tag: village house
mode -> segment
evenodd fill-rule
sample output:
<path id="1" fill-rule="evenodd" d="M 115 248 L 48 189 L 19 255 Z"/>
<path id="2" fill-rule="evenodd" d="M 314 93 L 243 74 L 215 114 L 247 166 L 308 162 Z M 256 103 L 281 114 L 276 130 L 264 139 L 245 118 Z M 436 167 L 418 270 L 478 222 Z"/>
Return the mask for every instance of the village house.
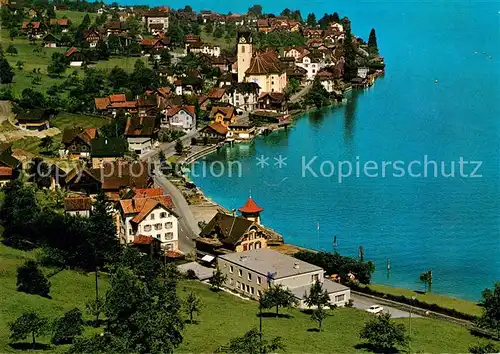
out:
<path id="1" fill-rule="evenodd" d="M 119 201 L 119 212 L 120 216 L 119 229 L 119 234 L 120 242 L 125 244 L 132 243 L 137 237 L 144 236 L 148 236 L 153 237 L 161 241 L 162 248 L 169 251 L 178 251 L 178 216 L 173 210 L 173 203 L 170 196 L 164 194 L 162 188 L 151 188 L 149 189 L 133 189 L 133 196 L 127 199 L 123 199 Z"/>
<path id="2" fill-rule="evenodd" d="M 22 25 L 21 29 L 23 33 L 30 37 L 38 39 L 42 38 L 45 33 L 45 26 L 43 23 L 36 21 L 30 21 L 26 22 L 25 20 Z"/>
<path id="3" fill-rule="evenodd" d="M 208 92 L 207 97 L 207 98 L 210 102 L 210 104 L 214 104 L 219 102 L 226 103 L 230 103 L 231 99 L 231 98 L 228 92 L 225 88 L 214 87 Z"/>
<path id="4" fill-rule="evenodd" d="M 151 25 L 158 25 L 158 24 L 162 26 L 161 31 L 165 33 L 168 29 L 169 23 L 169 12 L 155 10 L 151 10 L 149 11 L 144 11 L 142 14 L 142 21 L 145 25 L 146 28 L 150 31 L 152 31 L 150 29 Z"/>
<path id="5" fill-rule="evenodd" d="M 269 22 L 269 19 L 265 18 L 266 19 L 258 19 L 257 22 L 257 28 L 258 32 L 260 32 L 267 33 L 271 31 L 271 26 Z"/>
<path id="6" fill-rule="evenodd" d="M 274 92 L 263 92 L 258 100 L 257 106 L 258 110 L 268 111 L 272 112 L 281 113 L 287 113 L 287 106 L 284 93 Z"/>
<path id="7" fill-rule="evenodd" d="M 139 117 L 156 117 L 156 116 L 158 112 L 157 101 L 156 97 L 152 94 L 144 94 L 146 95 L 139 96 L 136 101 L 137 113 Z"/>
<path id="8" fill-rule="evenodd" d="M 80 67 L 85 63 L 87 62 L 87 57 L 75 47 L 72 47 L 66 51 L 65 55 L 71 67 Z"/>
<path id="9" fill-rule="evenodd" d="M 187 77 L 182 77 L 175 80 L 174 84 L 175 88 L 175 92 L 177 96 L 187 95 L 200 94 L 203 88 L 203 80 L 199 77 L 185 76 Z"/>
<path id="10" fill-rule="evenodd" d="M 165 118 L 162 119 L 162 123 L 161 127 L 166 129 L 178 131 L 182 131 L 186 133 L 190 132 L 196 129 L 196 115 L 195 106 L 191 105 L 177 105 L 168 109 Z"/>
<path id="11" fill-rule="evenodd" d="M 73 127 L 64 129 L 62 139 L 63 150 L 60 152 L 61 156 L 68 156 L 80 158 L 80 157 L 85 158 L 90 157 L 91 145 L 91 141 L 97 137 L 97 128 L 89 128 Z"/>
<path id="12" fill-rule="evenodd" d="M 104 29 L 106 32 L 106 36 L 109 37 L 109 35 L 120 35 L 128 32 L 129 27 L 127 23 L 126 22 L 116 21 L 109 21 L 103 25 Z"/>
<path id="13" fill-rule="evenodd" d="M 92 199 L 88 197 L 73 197 L 71 198 L 64 198 L 64 210 L 66 215 L 85 217 L 89 217 L 92 209 Z"/>
<path id="14" fill-rule="evenodd" d="M 91 140 L 91 148 L 92 168 L 96 169 L 102 166 L 111 162 L 119 160 L 124 157 L 124 156 L 127 151 L 127 142 L 124 138 L 120 137 L 109 138 L 107 137 L 103 137 L 101 138 L 96 138 Z"/>
<path id="15" fill-rule="evenodd" d="M 49 33 L 43 37 L 43 46 L 47 48 L 56 48 L 59 42 L 61 41 L 57 37 L 50 33 Z"/>
<path id="16" fill-rule="evenodd" d="M 125 94 L 114 94 L 107 97 L 101 98 L 94 98 L 95 107 L 97 111 L 106 114 L 110 114 L 115 117 L 119 110 L 130 114 L 137 113 L 137 101 L 127 101 Z"/>
<path id="17" fill-rule="evenodd" d="M 185 45 L 192 44 L 200 43 L 201 41 L 201 37 L 197 35 L 191 34 L 187 34 L 186 36 L 185 34 L 184 41 Z"/>
<path id="18" fill-rule="evenodd" d="M 227 127 L 228 126 L 236 120 L 236 115 L 235 108 L 232 106 L 222 107 L 224 106 L 213 106 L 210 112 L 209 117 L 210 121 L 213 123 L 219 123 Z"/>
<path id="19" fill-rule="evenodd" d="M 50 110 L 38 108 L 33 108 L 31 109 L 27 109 L 22 111 L 16 115 L 16 125 L 20 128 L 24 130 L 41 131 L 50 128 L 49 120 L 52 114 Z"/>
<path id="20" fill-rule="evenodd" d="M 69 20 L 65 18 L 61 18 L 57 19 L 50 19 L 50 21 L 49 23 L 51 27 L 58 26 L 61 30 L 62 33 L 67 33 L 69 30 Z"/>
<path id="21" fill-rule="evenodd" d="M 256 107 L 260 91 L 260 87 L 257 83 L 249 82 L 242 82 L 233 85 L 230 89 L 231 97 L 231 104 L 236 107 L 236 110 L 249 112 L 253 111 Z"/>
<path id="22" fill-rule="evenodd" d="M 274 18 L 268 19 L 271 27 L 271 31 L 280 31 L 293 32 L 297 32 L 301 31 L 301 26 L 299 22 L 297 21 L 282 17 L 278 17 Z"/>
<path id="23" fill-rule="evenodd" d="M 228 126 L 228 130 L 227 137 L 228 141 L 232 140 L 241 141 L 247 141 L 252 140 L 255 136 L 256 129 L 254 125 L 250 122 L 246 121 L 238 121 L 232 123 Z"/>
<path id="24" fill-rule="evenodd" d="M 345 306 L 350 300 L 350 288 L 325 278 L 325 271 L 320 267 L 270 249 L 262 248 L 236 253 L 221 254 L 217 258 L 218 267 L 227 278 L 224 286 L 254 299 L 258 299 L 268 287 L 281 285 L 292 292 L 298 303 L 298 308 L 307 309 L 305 298 L 310 291 L 312 285 L 317 282 L 321 282 L 322 288 L 328 293 L 330 306 Z"/>
<path id="25" fill-rule="evenodd" d="M 324 57 L 322 53 L 317 51 L 315 52 L 311 52 L 303 56 L 296 61 L 296 66 L 300 67 L 307 70 L 307 80 L 313 81 L 318 71 L 324 67 L 328 64 Z"/>
<path id="26" fill-rule="evenodd" d="M 225 140 L 228 132 L 228 127 L 219 123 L 213 123 L 206 126 L 199 131 L 199 134 L 202 139 L 204 143 L 213 144 L 217 144 Z"/>
<path id="27" fill-rule="evenodd" d="M 220 46 L 214 45 L 209 44 L 201 42 L 196 43 L 186 44 L 186 49 L 187 53 L 201 54 L 205 54 L 210 56 L 213 57 L 219 57 L 221 53 L 221 49 Z"/>
<path id="28" fill-rule="evenodd" d="M 8 182 L 16 178 L 17 176 L 17 171 L 20 167 L 20 161 L 15 158 L 12 154 L 12 144 L 4 143 L 0 143 L 0 186 L 2 186 Z"/>
<path id="29" fill-rule="evenodd" d="M 168 38 L 164 37 L 166 38 L 158 39 L 143 39 L 140 43 L 143 55 L 154 55 L 158 52 L 168 47 Z"/>
<path id="30" fill-rule="evenodd" d="M 93 48 L 97 47 L 97 45 L 102 39 L 102 35 L 99 30 L 92 28 L 91 29 L 83 31 L 83 39 L 87 41 L 89 44 L 89 48 Z"/>
<path id="31" fill-rule="evenodd" d="M 153 139 L 155 132 L 155 122 L 156 118 L 149 116 L 136 116 L 132 117 L 128 117 L 127 120 L 124 136 L 126 137 L 129 151 L 135 152 L 138 155 L 140 155 L 151 150 L 153 147 Z"/>
<path id="32" fill-rule="evenodd" d="M 308 54 L 311 52 L 304 46 L 295 46 L 293 47 L 284 47 L 283 52 L 284 57 L 289 57 L 293 58 L 297 60 L 303 56 Z"/>
<path id="33" fill-rule="evenodd" d="M 142 189 L 150 187 L 152 183 L 147 162 L 118 160 L 108 161 L 97 168 L 87 169 L 89 168 L 76 168 L 70 171 L 65 177 L 64 183 L 66 188 L 71 191 L 91 195 L 95 195 L 101 188 L 110 201 L 118 201 L 122 192 L 130 187 Z"/>
<path id="34" fill-rule="evenodd" d="M 296 66 L 295 67 L 295 62 L 293 67 L 288 67 L 286 70 L 288 80 L 294 79 L 295 80 L 301 85 L 306 85 L 307 83 L 307 70 L 303 68 Z"/>
<path id="35" fill-rule="evenodd" d="M 221 212 L 218 212 L 201 232 L 199 237 L 195 239 L 196 245 L 197 257 L 201 259 L 206 255 L 214 257 L 223 254 L 234 252 L 242 252 L 249 249 L 267 248 L 267 237 L 263 229 L 257 223 L 240 216 L 229 215 Z"/>

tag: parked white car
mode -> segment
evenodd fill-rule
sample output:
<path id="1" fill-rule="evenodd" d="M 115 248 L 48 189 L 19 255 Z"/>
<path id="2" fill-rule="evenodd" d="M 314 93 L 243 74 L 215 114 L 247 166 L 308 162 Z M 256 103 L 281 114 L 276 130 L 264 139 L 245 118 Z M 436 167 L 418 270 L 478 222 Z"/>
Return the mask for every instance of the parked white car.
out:
<path id="1" fill-rule="evenodd" d="M 379 305 L 371 305 L 366 311 L 371 313 L 376 314 L 383 312 L 383 307 Z"/>

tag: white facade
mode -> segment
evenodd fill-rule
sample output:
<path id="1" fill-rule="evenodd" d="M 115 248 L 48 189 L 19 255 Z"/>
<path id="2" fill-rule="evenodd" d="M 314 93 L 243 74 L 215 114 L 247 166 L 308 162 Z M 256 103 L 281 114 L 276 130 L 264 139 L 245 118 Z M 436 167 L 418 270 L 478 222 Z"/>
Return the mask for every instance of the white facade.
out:
<path id="1" fill-rule="evenodd" d="M 308 56 L 304 56 L 301 61 L 296 63 L 296 66 L 300 67 L 306 70 L 307 70 L 307 80 L 314 80 L 314 78 L 319 70 L 328 65 L 323 61 L 319 62 L 315 62 Z"/>
<path id="2" fill-rule="evenodd" d="M 168 28 L 169 24 L 169 20 L 168 16 L 162 16 L 160 17 L 147 17 L 146 20 L 146 24 L 148 29 L 149 29 L 151 24 L 160 24 L 163 26 L 163 30 L 166 31 Z"/>
<path id="3" fill-rule="evenodd" d="M 181 131 L 189 132 L 196 128 L 196 119 L 190 114 L 183 109 L 180 109 L 177 113 L 170 117 L 163 118 L 161 127 L 163 128 Z"/>
<path id="4" fill-rule="evenodd" d="M 258 94 L 250 93 L 240 93 L 235 90 L 232 96 L 232 102 L 229 102 L 238 109 L 242 111 L 248 111 L 250 112 L 254 110 L 257 103 L 258 98 Z"/>
<path id="5" fill-rule="evenodd" d="M 218 46 L 214 46 L 207 44 L 203 44 L 202 46 L 198 47 L 190 47 L 190 52 L 195 53 L 201 53 L 206 54 L 210 56 L 217 57 L 219 57 L 221 53 L 221 48 Z"/>
<path id="6" fill-rule="evenodd" d="M 162 242 L 162 247 L 167 250 L 178 251 L 178 221 L 177 217 L 164 207 L 159 205 L 154 209 L 138 224 L 131 222 L 135 215 L 122 215 L 120 219 L 120 236 L 122 243 L 130 243 L 134 241 L 135 236 L 141 235 L 154 237 Z"/>
<path id="7" fill-rule="evenodd" d="M 127 139 L 129 150 L 138 154 L 139 155 L 151 150 L 152 148 L 152 139 L 149 137 L 128 137 Z"/>
<path id="8" fill-rule="evenodd" d="M 80 210 L 76 211 L 68 211 L 65 213 L 72 216 L 89 217 L 90 215 L 90 211 L 88 210 Z"/>
<path id="9" fill-rule="evenodd" d="M 330 93 L 334 91 L 334 89 L 335 83 L 333 79 L 323 79 L 322 81 L 321 79 L 321 84 L 325 89 L 326 91 Z"/>

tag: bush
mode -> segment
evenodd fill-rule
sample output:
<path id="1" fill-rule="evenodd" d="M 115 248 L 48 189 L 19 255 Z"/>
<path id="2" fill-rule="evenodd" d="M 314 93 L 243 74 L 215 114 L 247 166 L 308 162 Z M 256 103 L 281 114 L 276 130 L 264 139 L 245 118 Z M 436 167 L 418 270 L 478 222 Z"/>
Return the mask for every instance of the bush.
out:
<path id="1" fill-rule="evenodd" d="M 187 278 L 190 279 L 197 279 L 197 277 L 195 271 L 192 269 L 188 269 L 186 275 Z"/>
<path id="2" fill-rule="evenodd" d="M 37 294 L 44 297 L 49 297 L 49 294 L 51 285 L 47 278 L 43 274 L 39 268 L 36 262 L 32 260 L 29 260 L 24 264 L 17 268 L 17 290 L 30 294 Z"/>
<path id="3" fill-rule="evenodd" d="M 67 344 L 72 342 L 75 337 L 81 335 L 83 332 L 83 326 L 84 322 L 83 320 L 82 313 L 77 307 L 65 313 L 61 318 L 55 320 L 53 326 L 54 331 L 53 333 L 52 342 L 55 344 Z"/>

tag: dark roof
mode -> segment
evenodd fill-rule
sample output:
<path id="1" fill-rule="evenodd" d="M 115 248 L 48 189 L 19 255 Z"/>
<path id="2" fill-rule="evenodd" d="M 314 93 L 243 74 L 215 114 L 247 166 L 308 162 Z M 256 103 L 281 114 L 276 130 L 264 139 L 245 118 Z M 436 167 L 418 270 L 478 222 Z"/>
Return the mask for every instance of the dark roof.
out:
<path id="1" fill-rule="evenodd" d="M 11 148 L 11 144 L 0 144 L 0 165 L 3 165 L 7 167 L 14 168 L 19 164 L 19 162 L 16 158 L 12 156 Z"/>
<path id="2" fill-rule="evenodd" d="M 63 133 L 62 142 L 64 144 L 71 144 L 76 137 L 78 137 L 86 143 L 90 145 L 90 141 L 96 137 L 97 133 L 97 128 L 86 128 L 84 129 L 80 127 L 73 127 L 64 129 Z"/>
<path id="3" fill-rule="evenodd" d="M 64 201 L 64 207 L 65 211 L 81 211 L 86 210 L 90 211 L 91 209 L 92 203 L 91 198 L 86 197 L 83 197 L 79 198 L 65 198 Z"/>
<path id="4" fill-rule="evenodd" d="M 16 117 L 18 121 L 27 122 L 42 122 L 49 119 L 50 113 L 48 110 L 39 108 L 34 108 L 32 109 L 28 109 L 23 111 L 19 113 Z"/>
<path id="5" fill-rule="evenodd" d="M 125 131 L 124 136 L 152 136 L 154 131 L 155 125 L 155 117 L 128 117 Z"/>
<path id="6" fill-rule="evenodd" d="M 283 72 L 283 65 L 277 56 L 276 52 L 270 51 L 262 53 L 258 52 L 252 57 L 249 68 L 246 70 L 246 74 L 253 75 L 261 75 L 275 73 L 279 73 Z"/>
<path id="7" fill-rule="evenodd" d="M 260 87 L 257 83 L 251 82 L 242 82 L 235 84 L 233 87 L 236 92 L 241 93 L 252 93 L 257 94 L 260 88 Z"/>
<path id="8" fill-rule="evenodd" d="M 262 93 L 258 100 L 258 101 L 262 101 L 267 97 L 269 97 L 271 102 L 274 103 L 281 103 L 285 101 L 285 96 L 283 93 L 275 92 L 269 92 L 265 93 Z"/>
<path id="9" fill-rule="evenodd" d="M 243 236 L 254 223 L 253 222 L 242 217 L 229 215 L 219 212 L 218 212 L 200 233 L 200 237 L 206 237 L 211 238 L 215 233 L 222 243 L 233 245 L 237 244 Z"/>
<path id="10" fill-rule="evenodd" d="M 91 141 L 91 157 L 123 157 L 127 149 L 127 145 L 126 140 L 120 137 L 114 138 L 108 138 L 105 137 L 101 138 L 96 138 Z"/>

